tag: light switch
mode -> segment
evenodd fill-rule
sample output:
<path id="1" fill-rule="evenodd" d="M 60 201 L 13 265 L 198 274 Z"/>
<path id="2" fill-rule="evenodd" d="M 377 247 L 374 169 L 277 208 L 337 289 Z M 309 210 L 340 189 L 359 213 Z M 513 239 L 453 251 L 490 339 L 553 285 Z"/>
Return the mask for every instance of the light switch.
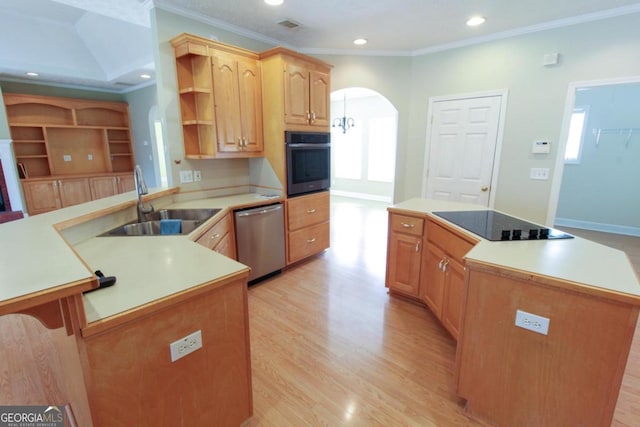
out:
<path id="1" fill-rule="evenodd" d="M 530 179 L 535 180 L 548 180 L 549 178 L 549 168 L 531 168 L 530 171 Z"/>

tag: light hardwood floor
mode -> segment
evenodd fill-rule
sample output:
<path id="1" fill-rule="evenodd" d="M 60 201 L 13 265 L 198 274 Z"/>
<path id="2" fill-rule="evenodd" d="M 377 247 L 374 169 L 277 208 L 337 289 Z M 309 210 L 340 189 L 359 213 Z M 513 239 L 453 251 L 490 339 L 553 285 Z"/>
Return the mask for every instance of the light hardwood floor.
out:
<path id="1" fill-rule="evenodd" d="M 386 204 L 332 197 L 331 249 L 284 273 L 249 289 L 250 326 L 253 379 L 254 416 L 246 426 L 479 426 L 463 415 L 463 401 L 456 396 L 454 385 L 455 342 L 427 309 L 388 295 L 384 286 L 387 227 Z M 614 426 L 640 426 L 640 342 L 635 339 L 616 412 Z"/>

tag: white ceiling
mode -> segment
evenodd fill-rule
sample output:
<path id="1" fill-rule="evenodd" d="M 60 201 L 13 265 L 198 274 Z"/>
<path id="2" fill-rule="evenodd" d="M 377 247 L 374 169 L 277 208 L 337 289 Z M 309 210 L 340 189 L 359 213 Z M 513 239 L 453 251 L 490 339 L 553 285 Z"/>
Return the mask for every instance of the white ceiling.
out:
<path id="1" fill-rule="evenodd" d="M 267 43 L 283 45 L 307 53 L 332 53 L 386 55 L 416 55 L 534 31 L 630 13 L 640 13 L 640 3 L 636 0 L 541 0 L 529 1 L 507 0 L 287 0 L 279 7 L 268 6 L 260 0 L 130 0 L 2 0 L 0 4 L 0 78 L 24 80 L 26 71 L 39 71 L 38 81 L 83 86 L 119 91 L 145 83 L 138 76 L 144 72 L 153 74 L 153 53 L 148 10 L 154 6 L 205 22 Z M 471 28 L 464 25 L 465 20 L 476 14 L 486 16 L 487 22 L 479 27 Z M 289 29 L 277 24 L 283 20 L 295 21 L 301 27 Z M 368 45 L 356 47 L 351 42 L 358 37 L 369 39 Z"/>

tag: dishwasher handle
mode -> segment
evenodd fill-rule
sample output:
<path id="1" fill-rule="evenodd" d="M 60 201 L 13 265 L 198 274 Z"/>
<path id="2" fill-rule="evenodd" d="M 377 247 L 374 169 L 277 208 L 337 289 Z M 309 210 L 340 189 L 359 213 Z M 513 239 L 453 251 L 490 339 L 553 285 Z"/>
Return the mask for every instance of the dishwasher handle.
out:
<path id="1" fill-rule="evenodd" d="M 253 209 L 245 211 L 238 212 L 236 213 L 237 217 L 246 217 L 259 215 L 266 214 L 268 213 L 277 211 L 282 209 L 282 204 L 277 204 L 279 205 L 269 206 L 269 207 Z"/>

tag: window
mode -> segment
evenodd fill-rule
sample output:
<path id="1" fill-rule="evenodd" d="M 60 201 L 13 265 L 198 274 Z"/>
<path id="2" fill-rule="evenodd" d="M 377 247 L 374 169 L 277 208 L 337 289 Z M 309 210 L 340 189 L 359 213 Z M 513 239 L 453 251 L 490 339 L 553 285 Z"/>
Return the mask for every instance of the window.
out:
<path id="1" fill-rule="evenodd" d="M 588 107 L 575 107 L 570 120 L 569 129 L 565 154 L 565 163 L 574 164 L 578 164 L 580 163 L 582 148 L 584 137 L 584 131 L 586 126 L 588 111 Z"/>
<path id="2" fill-rule="evenodd" d="M 369 145 L 368 168 L 368 180 L 372 181 L 387 182 L 393 182 L 395 166 L 395 148 L 396 128 L 395 117 L 388 117 L 372 118 L 369 122 Z"/>
<path id="3" fill-rule="evenodd" d="M 362 126 L 355 126 L 345 133 L 338 129 L 333 131 L 331 136 L 332 140 L 331 143 L 332 155 L 335 159 L 335 177 L 345 179 L 361 179 L 362 175 L 362 153 L 363 149 L 362 138 Z"/>

